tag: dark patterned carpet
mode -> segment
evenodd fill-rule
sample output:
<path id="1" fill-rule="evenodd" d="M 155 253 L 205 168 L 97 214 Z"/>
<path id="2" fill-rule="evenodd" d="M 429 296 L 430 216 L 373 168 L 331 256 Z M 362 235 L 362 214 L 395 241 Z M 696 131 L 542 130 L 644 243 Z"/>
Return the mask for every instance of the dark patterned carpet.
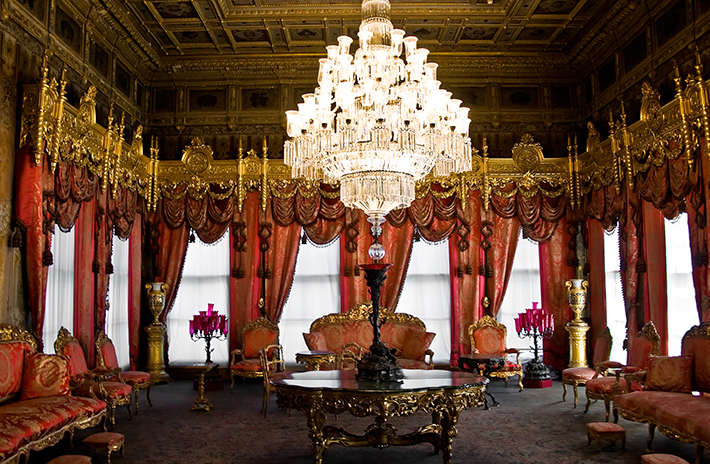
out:
<path id="1" fill-rule="evenodd" d="M 210 412 L 190 412 L 190 407 L 197 395 L 189 381 L 176 381 L 169 384 L 154 386 L 152 394 L 154 408 L 149 408 L 143 394 L 140 414 L 129 421 L 125 407 L 118 410 L 116 431 L 126 435 L 125 459 L 115 452 L 111 463 L 174 464 L 304 464 L 314 462 L 303 413 L 280 411 L 273 396 L 266 420 L 260 416 L 262 387 L 258 381 L 248 382 L 246 387 L 237 384 L 232 395 L 226 382 L 224 390 L 206 392 L 214 407 Z M 569 393 L 566 403 L 561 401 L 562 384 L 557 381 L 548 389 L 527 389 L 520 394 L 515 387 L 504 388 L 502 381 L 494 380 L 490 388 L 502 405 L 496 408 L 467 410 L 461 414 L 458 437 L 454 441 L 454 463 L 501 464 L 640 463 L 647 435 L 647 426 L 620 419 L 620 423 L 627 431 L 627 450 L 622 453 L 620 443 L 605 446 L 600 454 L 595 445 L 587 446 L 585 423 L 604 420 L 603 403 L 593 403 L 589 413 L 583 414 L 584 403 L 574 410 Z M 442 462 L 440 455 L 433 454 L 431 444 L 421 444 L 410 447 L 392 447 L 381 450 L 370 448 L 350 448 L 334 445 L 324 454 L 324 464 L 353 464 L 360 463 L 401 464 L 405 463 L 438 464 Z M 694 457 L 694 446 L 673 441 L 657 433 L 654 445 L 655 451 L 675 454 L 692 463 Z M 65 440 L 51 449 L 31 454 L 30 463 L 44 464 L 55 456 L 70 453 L 69 442 Z M 337 425 L 359 434 L 372 422 L 366 418 L 355 418 L 348 414 L 337 416 Z M 428 415 L 419 414 L 394 421 L 400 433 L 412 431 L 430 419 Z M 75 442 L 93 432 L 97 430 L 78 432 Z M 96 456 L 93 462 L 106 462 Z M 75 452 L 81 452 L 80 444 Z"/>

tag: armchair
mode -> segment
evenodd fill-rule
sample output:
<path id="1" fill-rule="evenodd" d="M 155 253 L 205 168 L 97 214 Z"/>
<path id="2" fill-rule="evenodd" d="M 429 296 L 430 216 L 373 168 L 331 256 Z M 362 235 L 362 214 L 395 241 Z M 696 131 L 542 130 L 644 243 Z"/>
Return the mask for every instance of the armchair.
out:
<path id="1" fill-rule="evenodd" d="M 578 385 L 586 385 L 586 382 L 593 378 L 597 371 L 593 368 L 584 366 L 582 367 L 567 368 L 562 371 L 563 397 L 563 401 L 565 401 L 567 390 L 567 385 L 572 385 L 574 393 L 574 406 L 576 409 L 578 402 Z M 612 344 L 612 337 L 608 326 L 597 339 L 594 345 L 594 351 L 592 361 L 592 366 L 595 366 L 601 362 L 609 360 Z"/>
<path id="2" fill-rule="evenodd" d="M 95 342 L 97 358 L 97 366 L 95 370 L 98 373 L 116 374 L 108 378 L 111 380 L 118 380 L 130 386 L 131 386 L 134 398 L 134 404 L 135 414 L 137 415 L 139 411 L 139 407 L 138 403 L 139 395 L 141 389 L 147 389 L 147 401 L 152 408 L 152 402 L 150 397 L 150 393 L 152 385 L 151 377 L 148 372 L 136 371 L 122 371 L 118 362 L 114 344 L 110 338 L 102 331 L 100 331 Z"/>
<path id="3" fill-rule="evenodd" d="M 262 316 L 248 324 L 243 330 L 242 335 L 242 348 L 232 350 L 230 354 L 230 371 L 231 385 L 230 390 L 233 391 L 235 376 L 240 376 L 244 385 L 246 378 L 262 378 L 263 374 L 259 351 L 273 345 L 279 345 L 279 330 L 278 326 L 266 318 Z"/>
<path id="4" fill-rule="evenodd" d="M 660 347 L 660 338 L 653 322 L 649 321 L 641 330 L 631 342 L 627 350 L 627 365 L 613 361 L 602 361 L 595 366 L 595 373 L 592 379 L 587 381 L 585 387 L 587 399 L 585 414 L 589 409 L 592 399 L 603 399 L 605 404 L 605 418 L 608 423 L 610 412 L 610 404 L 616 395 L 628 391 L 638 391 L 643 387 L 635 381 L 627 386 L 627 380 L 621 376 L 645 370 L 649 365 L 650 357 L 658 355 Z M 615 375 L 605 375 L 609 369 L 614 371 Z"/>
<path id="5" fill-rule="evenodd" d="M 109 381 L 106 375 L 88 369 L 83 350 L 78 341 L 65 327 L 61 327 L 54 345 L 56 353 L 66 356 L 69 361 L 68 367 L 72 380 L 73 385 L 80 393 L 84 393 L 83 389 L 87 384 L 91 384 L 89 394 L 94 393 L 106 403 L 111 427 L 115 426 L 115 410 L 117 406 L 126 405 L 128 409 L 129 420 L 132 416 L 130 405 L 132 395 L 132 388 L 121 381 L 120 376 L 116 376 L 118 381 Z M 93 382 L 95 378 L 97 382 Z"/>
<path id="6" fill-rule="evenodd" d="M 470 326 L 468 330 L 473 353 L 496 354 L 505 355 L 505 359 L 504 365 L 495 370 L 488 372 L 487 375 L 491 377 L 504 379 L 506 387 L 508 386 L 508 377 L 518 376 L 519 391 L 523 391 L 523 386 L 522 382 L 523 374 L 522 366 L 520 362 L 520 354 L 518 350 L 514 348 L 507 348 L 506 344 L 507 328 L 488 315 L 485 316 Z M 510 354 L 516 354 L 515 362 L 509 361 L 506 357 Z"/>
<path id="7" fill-rule="evenodd" d="M 285 371 L 285 366 L 283 356 L 283 349 L 281 345 L 273 344 L 259 350 L 259 356 L 263 378 L 264 392 L 262 410 L 263 417 L 266 417 L 270 396 L 270 394 L 273 389 L 270 383 L 270 377 L 273 373 Z"/>

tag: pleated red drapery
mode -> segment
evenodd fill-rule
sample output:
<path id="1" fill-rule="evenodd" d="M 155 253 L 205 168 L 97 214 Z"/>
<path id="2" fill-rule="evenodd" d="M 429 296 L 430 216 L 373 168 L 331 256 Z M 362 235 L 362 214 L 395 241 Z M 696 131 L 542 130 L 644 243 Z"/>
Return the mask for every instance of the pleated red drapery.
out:
<path id="1" fill-rule="evenodd" d="M 554 330 L 551 338 L 542 340 L 544 350 L 543 359 L 545 363 L 558 370 L 566 368 L 569 362 L 569 337 L 564 325 L 572 319 L 573 315 L 568 303 L 567 290 L 565 283 L 574 277 L 574 269 L 566 264 L 567 244 L 570 238 L 566 227 L 567 221 L 563 219 L 551 237 L 549 241 L 539 244 L 540 281 L 541 287 L 541 304 L 543 309 L 554 315 Z"/>
<path id="2" fill-rule="evenodd" d="M 487 253 L 486 267 L 492 269 L 492 278 L 486 279 L 487 295 L 490 301 L 487 311 L 492 317 L 496 318 L 504 297 L 510 277 L 518 241 L 520 229 L 520 221 L 515 217 L 508 219 L 502 218 L 490 210 L 485 213 L 486 221 L 492 228 L 492 234 L 489 238 L 491 246 Z M 484 228 L 485 224 L 481 223 Z"/>
<path id="3" fill-rule="evenodd" d="M 710 169 L 704 141 L 701 139 L 699 155 L 696 159 L 696 170 L 693 174 L 698 177 L 696 183 L 698 187 L 690 192 L 689 198 L 691 207 L 687 208 L 691 253 L 693 268 L 693 278 L 698 315 L 701 322 L 710 320 L 710 267 L 708 263 L 708 243 L 710 239 L 710 227 L 708 227 L 708 215 L 707 200 L 710 195 L 710 185 L 708 181 L 710 177 Z"/>
<path id="4" fill-rule="evenodd" d="M 590 310 L 591 326 L 588 338 L 590 347 L 593 351 L 595 342 L 607 326 L 606 303 L 606 289 L 605 254 L 604 239 L 605 233 L 600 222 L 590 218 L 587 222 L 587 228 L 589 236 L 588 258 L 590 271 L 589 275 L 588 306 Z M 618 251 L 614 256 L 608 258 L 618 259 Z M 616 340 L 612 343 L 621 343 L 621 340 L 617 341 Z"/>
<path id="5" fill-rule="evenodd" d="M 647 258 L 647 270 L 645 274 L 647 281 L 645 288 L 646 295 L 644 299 L 646 303 L 645 312 L 647 320 L 653 321 L 660 337 L 660 355 L 668 355 L 668 309 L 666 265 L 665 228 L 665 220 L 662 212 L 654 208 L 653 204 L 643 201 L 644 213 L 644 246 Z M 676 349 L 680 352 L 680 345 Z"/>
<path id="6" fill-rule="evenodd" d="M 129 290 L 128 301 L 128 319 L 129 341 L 130 370 L 135 370 L 139 369 L 138 360 L 140 353 L 141 319 L 141 297 L 144 290 L 141 277 L 142 261 L 142 215 L 137 213 L 129 238 L 129 258 L 128 281 Z"/>
<path id="7" fill-rule="evenodd" d="M 86 202 L 80 210 L 75 225 L 74 294 L 74 324 L 72 332 L 82 346 L 89 366 L 94 365 L 95 356 L 94 349 L 95 315 L 95 298 L 96 294 L 95 277 L 92 269 L 95 249 L 95 226 L 96 202 Z"/>

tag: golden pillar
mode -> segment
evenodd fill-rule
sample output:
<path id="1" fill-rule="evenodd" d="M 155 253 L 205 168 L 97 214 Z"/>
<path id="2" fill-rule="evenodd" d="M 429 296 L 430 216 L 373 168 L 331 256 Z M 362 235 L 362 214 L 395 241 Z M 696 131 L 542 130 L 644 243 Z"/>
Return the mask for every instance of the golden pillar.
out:
<path id="1" fill-rule="evenodd" d="M 575 315 L 574 319 L 567 323 L 565 327 L 569 334 L 570 340 L 570 358 L 569 367 L 587 367 L 586 344 L 586 335 L 590 328 L 588 324 L 581 319 L 581 314 L 586 304 L 588 281 L 581 279 L 571 279 L 565 283 L 568 293 L 568 302 Z"/>
<path id="2" fill-rule="evenodd" d="M 165 372 L 164 353 L 164 349 L 166 326 L 159 321 L 159 316 L 164 309 L 165 303 L 165 295 L 168 285 L 162 282 L 153 282 L 145 285 L 148 296 L 148 306 L 150 311 L 154 317 L 154 322 L 144 328 L 148 337 L 148 354 L 147 369 L 151 376 L 152 383 L 161 383 L 170 381 L 169 375 Z"/>

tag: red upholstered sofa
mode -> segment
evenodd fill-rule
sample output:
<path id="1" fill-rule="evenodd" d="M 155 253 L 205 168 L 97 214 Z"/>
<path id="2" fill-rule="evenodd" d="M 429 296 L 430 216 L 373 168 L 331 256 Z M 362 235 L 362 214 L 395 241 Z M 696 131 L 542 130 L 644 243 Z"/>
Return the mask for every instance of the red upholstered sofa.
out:
<path id="1" fill-rule="evenodd" d="M 75 430 L 96 426 L 105 416 L 106 404 L 98 399 L 72 396 L 70 392 L 70 378 L 67 359 L 62 356 L 37 353 L 37 343 L 30 334 L 10 325 L 0 325 L 0 464 L 19 463 L 22 456 L 28 461 L 29 452 L 55 445 L 68 433 L 72 436 Z"/>
<path id="2" fill-rule="evenodd" d="M 342 356 L 347 350 L 358 356 L 366 353 L 372 343 L 373 337 L 372 326 L 368 318 L 372 310 L 372 305 L 369 301 L 351 308 L 347 313 L 335 313 L 324 316 L 314 321 L 310 327 L 310 332 L 303 335 L 309 350 L 330 351 Z M 427 332 L 424 323 L 416 317 L 408 314 L 391 312 L 380 307 L 380 320 L 385 321 L 381 326 L 381 339 L 390 348 L 394 348 L 400 366 L 405 369 L 433 369 L 433 351 L 428 348 L 436 334 Z M 341 368 L 354 368 L 355 364 L 345 358 Z M 321 369 L 332 368 L 335 366 L 322 366 Z"/>
<path id="3" fill-rule="evenodd" d="M 632 384 L 631 380 L 643 381 L 643 390 L 628 392 L 614 398 L 614 421 L 618 421 L 619 414 L 628 420 L 650 424 L 647 445 L 650 450 L 656 427 L 666 436 L 685 442 L 696 444 L 696 464 L 701 462 L 704 448 L 710 447 L 710 322 L 704 322 L 700 325 L 693 327 L 684 335 L 682 343 L 682 355 L 675 357 L 660 356 L 651 358 L 648 369 L 644 372 L 627 376 L 627 385 Z"/>

